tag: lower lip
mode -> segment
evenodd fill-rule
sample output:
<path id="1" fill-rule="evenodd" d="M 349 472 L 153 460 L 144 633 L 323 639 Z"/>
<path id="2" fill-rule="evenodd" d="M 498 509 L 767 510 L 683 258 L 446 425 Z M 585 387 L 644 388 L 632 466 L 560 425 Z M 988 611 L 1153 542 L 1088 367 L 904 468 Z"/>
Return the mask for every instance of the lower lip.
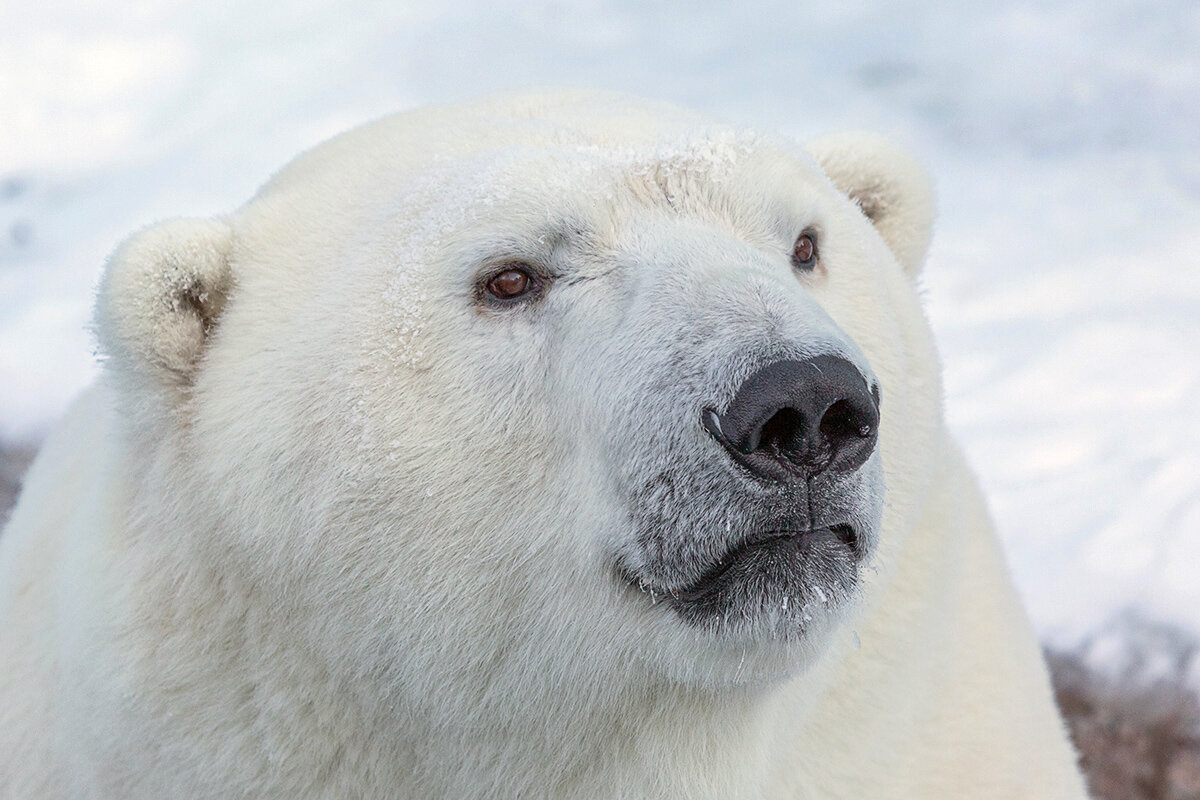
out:
<path id="1" fill-rule="evenodd" d="M 722 559 L 711 567 L 695 582 L 688 587 L 670 592 L 675 600 L 686 603 L 702 600 L 718 589 L 722 578 L 740 561 L 756 550 L 767 548 L 794 547 L 801 550 L 819 538 L 832 538 L 841 546 L 849 548 L 857 558 L 859 554 L 860 540 L 855 530 L 849 525 L 838 524 L 833 526 L 805 531 L 780 531 L 731 549 Z"/>

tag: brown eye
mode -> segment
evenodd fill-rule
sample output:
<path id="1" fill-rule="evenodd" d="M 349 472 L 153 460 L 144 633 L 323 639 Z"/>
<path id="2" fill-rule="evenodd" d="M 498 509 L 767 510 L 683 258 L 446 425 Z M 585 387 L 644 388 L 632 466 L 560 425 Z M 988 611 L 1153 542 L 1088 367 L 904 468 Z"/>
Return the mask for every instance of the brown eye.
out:
<path id="1" fill-rule="evenodd" d="M 514 300 L 528 293 L 537 287 L 534 279 L 526 270 L 514 267 L 505 270 L 489 279 L 486 284 L 486 292 L 495 299 L 505 301 Z"/>
<path id="2" fill-rule="evenodd" d="M 795 268 L 804 271 L 810 271 L 815 267 L 817 260 L 817 248 L 814 236 L 808 233 L 803 233 L 796 241 L 792 255 L 792 263 Z"/>

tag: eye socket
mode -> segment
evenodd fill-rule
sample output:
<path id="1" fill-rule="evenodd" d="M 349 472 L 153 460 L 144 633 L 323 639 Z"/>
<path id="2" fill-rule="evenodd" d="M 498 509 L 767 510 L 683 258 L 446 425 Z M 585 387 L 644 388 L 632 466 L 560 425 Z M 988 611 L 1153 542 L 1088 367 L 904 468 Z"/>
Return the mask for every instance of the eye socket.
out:
<path id="1" fill-rule="evenodd" d="M 483 287 L 487 297 L 493 300 L 508 303 L 534 293 L 541 288 L 542 283 L 531 268 L 523 264 L 513 264 L 488 279 Z"/>
<path id="2" fill-rule="evenodd" d="M 806 231 L 799 236 L 794 245 L 791 258 L 793 267 L 801 271 L 810 272 L 815 268 L 818 258 L 818 252 L 815 235 Z"/>

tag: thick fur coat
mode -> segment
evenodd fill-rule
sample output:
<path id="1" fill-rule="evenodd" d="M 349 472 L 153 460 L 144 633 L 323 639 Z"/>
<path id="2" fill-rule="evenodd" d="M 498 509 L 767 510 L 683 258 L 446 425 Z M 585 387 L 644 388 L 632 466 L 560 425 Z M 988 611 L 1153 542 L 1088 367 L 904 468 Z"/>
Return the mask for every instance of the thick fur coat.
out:
<path id="1" fill-rule="evenodd" d="M 0 798 L 855 798 L 1082 798 L 1084 793 L 1032 631 L 1017 599 L 978 491 L 942 421 L 939 363 L 915 284 L 929 240 L 933 205 L 924 173 L 897 150 L 869 136 L 839 136 L 804 148 L 624 95 L 559 93 L 505 97 L 390 117 L 339 137 L 294 160 L 241 209 L 221 219 L 168 221 L 132 236 L 109 261 L 95 311 L 105 370 L 43 447 L 0 545 Z M 842 364 L 865 416 L 850 425 L 828 409 L 806 440 L 788 406 L 735 441 L 729 428 L 773 364 L 826 364 Z M 861 455 L 840 467 L 831 429 Z M 782 479 L 755 471 L 771 458 Z"/>

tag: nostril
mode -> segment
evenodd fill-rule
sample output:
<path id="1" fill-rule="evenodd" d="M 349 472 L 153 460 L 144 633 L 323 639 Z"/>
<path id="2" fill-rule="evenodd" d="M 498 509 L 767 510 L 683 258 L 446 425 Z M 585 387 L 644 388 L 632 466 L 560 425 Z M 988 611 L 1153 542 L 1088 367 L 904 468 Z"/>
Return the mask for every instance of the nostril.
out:
<path id="1" fill-rule="evenodd" d="M 842 399 L 835 402 L 827 409 L 822 417 L 819 429 L 823 437 L 832 443 L 837 443 L 848 439 L 865 438 L 872 434 L 872 424 L 866 417 L 847 400 Z"/>
<path id="2" fill-rule="evenodd" d="M 750 452 L 761 449 L 769 450 L 777 454 L 785 454 L 803 448 L 804 438 L 804 418 L 800 412 L 790 407 L 784 407 L 770 417 L 758 432 L 757 441 L 753 443 Z"/>

